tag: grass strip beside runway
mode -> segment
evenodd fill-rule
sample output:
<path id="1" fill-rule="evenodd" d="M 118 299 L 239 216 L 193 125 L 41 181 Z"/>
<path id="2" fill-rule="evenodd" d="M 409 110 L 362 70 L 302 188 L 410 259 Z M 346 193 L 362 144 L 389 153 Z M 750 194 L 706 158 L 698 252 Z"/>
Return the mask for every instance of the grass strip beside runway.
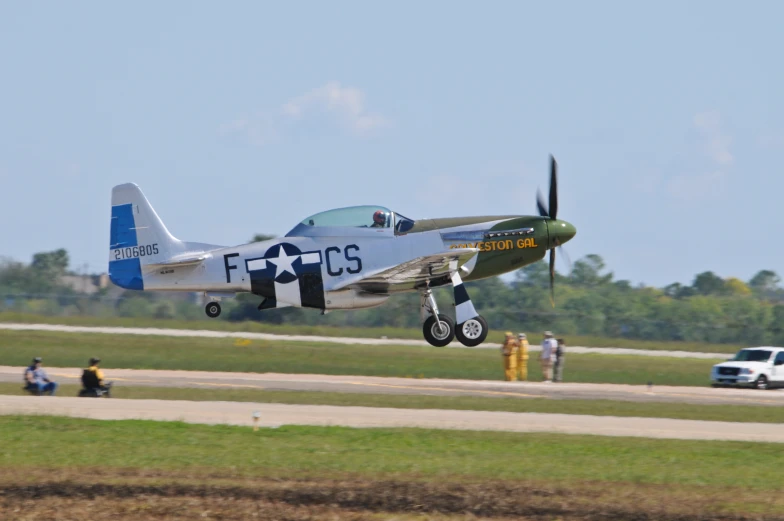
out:
<path id="1" fill-rule="evenodd" d="M 368 478 L 465 481 L 537 479 L 564 482 L 590 481 L 713 486 L 779 491 L 784 487 L 784 478 L 780 470 L 784 464 L 784 452 L 779 444 L 740 442 L 691 441 L 548 434 L 528 434 L 417 429 L 357 429 L 334 427 L 283 426 L 277 429 L 262 428 L 256 433 L 249 427 L 216 426 L 134 420 L 106 421 L 54 417 L 0 416 L 0 439 L 4 440 L 0 454 L 0 468 L 16 470 L 21 480 L 26 468 L 112 468 L 156 470 L 189 470 L 195 477 L 224 472 L 234 477 L 337 477 L 341 475 L 364 476 Z"/>
<path id="2" fill-rule="evenodd" d="M 432 347 L 346 345 L 314 342 L 242 341 L 235 339 L 196 338 L 0 330 L 0 359 L 7 365 L 26 366 L 34 356 L 42 356 L 46 366 L 81 367 L 94 355 L 103 359 L 103 368 L 161 369 L 300 374 L 352 375 L 485 380 L 502 380 L 501 356 L 497 350 L 436 348 Z M 642 385 L 652 381 L 655 385 L 704 386 L 708 384 L 711 366 L 720 360 L 659 357 L 643 357 L 631 355 L 566 354 L 565 381 L 583 383 L 608 383 Z M 533 353 L 529 373 L 532 381 L 542 377 Z"/>
<path id="3" fill-rule="evenodd" d="M 624 521 L 635 518 L 668 521 L 784 520 L 784 479 L 780 471 L 784 458 L 779 444 L 661 440 L 549 434 L 524 434 L 414 429 L 364 429 L 287 426 L 276 429 L 202 425 L 145 421 L 105 421 L 50 417 L 0 416 L 0 520 L 47 519 L 54 515 L 70 519 L 95 518 L 97 512 L 108 512 L 115 521 L 150 519 L 221 519 L 225 521 L 264 519 L 360 521 L 365 519 L 436 520 L 460 521 L 490 518 Z"/>
<path id="4" fill-rule="evenodd" d="M 56 324 L 80 326 L 124 327 L 222 331 L 264 333 L 291 335 L 309 335 L 335 337 L 368 338 L 377 338 L 385 337 L 393 339 L 423 340 L 421 328 L 399 328 L 389 327 L 371 328 L 266 324 L 252 321 L 236 322 L 207 319 L 200 320 L 150 319 L 118 317 L 57 317 L 11 312 L 0 312 L 0 322 Z M 713 344 L 698 342 L 680 342 L 651 341 L 617 338 L 609 338 L 590 336 L 564 335 L 569 345 L 591 347 L 619 347 L 646 350 L 665 350 L 724 353 L 733 354 L 745 346 L 726 344 Z M 492 329 L 487 342 L 503 343 L 503 331 Z M 530 342 L 540 343 L 542 339 L 540 331 L 521 331 L 527 333 Z"/>
<path id="5" fill-rule="evenodd" d="M 410 395 L 400 394 L 374 394 L 236 389 L 173 388 L 159 387 L 131 387 L 117 386 L 113 392 L 115 398 L 203 401 L 226 401 L 314 405 L 356 406 L 411 409 L 437 409 L 548 413 L 606 416 L 663 418 L 751 423 L 784 423 L 784 408 L 765 406 L 733 405 L 705 405 L 653 402 L 634 402 L 606 400 L 551 399 L 547 398 Z M 23 395 L 20 384 L 0 383 L 0 394 Z M 76 396 L 79 385 L 62 385 L 57 394 L 61 396 Z"/>

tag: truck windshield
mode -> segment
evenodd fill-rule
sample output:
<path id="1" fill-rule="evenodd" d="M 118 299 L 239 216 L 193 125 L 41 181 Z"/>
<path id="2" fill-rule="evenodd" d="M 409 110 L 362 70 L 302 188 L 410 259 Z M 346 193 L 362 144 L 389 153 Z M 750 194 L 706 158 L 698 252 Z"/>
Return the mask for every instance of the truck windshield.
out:
<path id="1" fill-rule="evenodd" d="M 772 351 L 766 350 L 750 350 L 744 349 L 739 351 L 733 359 L 733 361 L 752 362 L 765 362 L 769 360 Z"/>

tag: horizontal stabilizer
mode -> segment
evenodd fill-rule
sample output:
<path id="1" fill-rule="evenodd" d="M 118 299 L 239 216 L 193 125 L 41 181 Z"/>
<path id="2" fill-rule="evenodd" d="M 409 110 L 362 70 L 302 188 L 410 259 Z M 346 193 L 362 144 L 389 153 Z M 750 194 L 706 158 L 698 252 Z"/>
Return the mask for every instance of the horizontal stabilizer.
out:
<path id="1" fill-rule="evenodd" d="M 191 255 L 184 257 L 176 258 L 161 262 L 149 264 L 147 266 L 158 268 L 197 265 L 210 257 L 205 252 L 197 255 Z"/>

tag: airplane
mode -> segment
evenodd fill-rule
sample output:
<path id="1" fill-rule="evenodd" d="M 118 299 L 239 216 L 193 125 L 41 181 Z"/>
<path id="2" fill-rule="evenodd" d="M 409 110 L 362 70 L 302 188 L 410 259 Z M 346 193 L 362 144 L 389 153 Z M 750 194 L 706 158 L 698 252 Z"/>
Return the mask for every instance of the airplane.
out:
<path id="1" fill-rule="evenodd" d="M 259 311 L 292 306 L 321 310 L 322 314 L 335 310 L 369 308 L 381 305 L 392 295 L 405 292 L 420 292 L 420 315 L 424 338 L 433 346 L 444 347 L 457 338 L 464 346 L 479 346 L 489 334 L 486 320 L 477 313 L 463 282 L 498 276 L 538 261 L 550 251 L 550 295 L 553 300 L 555 250 L 576 235 L 576 227 L 556 218 L 558 209 L 556 161 L 551 155 L 549 204 L 537 193 L 538 216 L 507 215 L 441 218 L 414 220 L 381 206 L 356 206 L 329 210 L 307 217 L 281 238 L 229 247 L 178 240 L 169 232 L 138 186 L 132 182 L 116 186 L 112 189 L 109 276 L 115 285 L 130 290 L 203 292 L 208 300 L 204 312 L 213 319 L 221 314 L 220 301 L 245 291 L 260 296 Z M 431 289 L 449 285 L 453 286 L 455 319 L 439 311 Z"/>

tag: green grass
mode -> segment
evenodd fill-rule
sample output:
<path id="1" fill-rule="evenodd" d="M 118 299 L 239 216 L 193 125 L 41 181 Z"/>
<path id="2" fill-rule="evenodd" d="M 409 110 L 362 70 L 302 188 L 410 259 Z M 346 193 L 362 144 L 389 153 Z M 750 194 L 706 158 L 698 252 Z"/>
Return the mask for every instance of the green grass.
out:
<path id="1" fill-rule="evenodd" d="M 147 319 L 116 317 L 53 317 L 12 312 L 0 312 L 0 322 L 41 323 L 80 326 L 129 327 L 140 327 L 243 332 L 269 333 L 295 335 L 311 335 L 362 338 L 380 338 L 384 335 L 388 338 L 422 340 L 422 333 L 419 328 L 394 328 L 390 327 L 370 328 L 266 324 L 252 321 L 238 322 L 205 319 L 201 320 Z M 675 350 L 697 352 L 735 353 L 744 346 L 727 344 L 712 344 L 696 342 L 680 342 L 648 341 L 618 338 L 609 338 L 573 335 L 566 338 L 569 345 L 591 347 L 618 347 L 648 350 Z M 491 331 L 487 342 L 500 344 L 503 340 L 503 331 Z M 542 340 L 540 332 L 526 332 L 530 342 L 539 344 Z"/>
<path id="2" fill-rule="evenodd" d="M 545 480 L 651 483 L 740 487 L 778 491 L 784 486 L 781 468 L 784 463 L 784 451 L 780 444 L 667 440 L 547 434 L 524 434 L 413 429 L 363 429 L 287 426 L 255 432 L 248 428 L 142 421 L 99 421 L 71 418 L 0 416 L 0 466 L 24 473 L 26 468 L 124 468 L 150 471 L 179 469 L 207 473 L 226 472 L 234 476 L 296 477 L 354 475 L 372 479 L 477 480 L 519 480 L 534 477 Z"/>
<path id="3" fill-rule="evenodd" d="M 355 375 L 492 380 L 502 380 L 501 358 L 497 350 L 398 346 L 371 346 L 305 342 L 253 341 L 246 345 L 237 345 L 236 339 L 186 338 L 154 336 L 0 330 L 0 358 L 4 365 L 27 365 L 34 356 L 42 356 L 46 366 L 63 367 L 81 367 L 94 355 L 102 358 L 104 368 L 164 369 L 303 374 Z M 644 385 L 650 380 L 659 385 L 707 386 L 711 366 L 719 360 L 685 359 L 625 355 L 569 354 L 566 359 L 565 380 L 571 382 L 616 383 Z M 538 380 L 541 375 L 538 364 L 530 364 L 529 377 Z"/>
<path id="4" fill-rule="evenodd" d="M 705 405 L 659 402 L 627 402 L 629 401 L 498 397 L 413 395 L 348 393 L 238 389 L 174 388 L 156 387 L 124 387 L 121 382 L 113 391 L 114 398 L 204 401 L 227 401 L 268 403 L 378 407 L 413 409 L 441 409 L 547 413 L 629 417 L 643 417 L 738 422 L 784 423 L 784 408 L 767 406 L 731 405 Z M 0 383 L 0 394 L 24 395 L 20 384 Z M 63 384 L 58 391 L 59 396 L 76 396 L 79 388 L 77 384 Z"/>

